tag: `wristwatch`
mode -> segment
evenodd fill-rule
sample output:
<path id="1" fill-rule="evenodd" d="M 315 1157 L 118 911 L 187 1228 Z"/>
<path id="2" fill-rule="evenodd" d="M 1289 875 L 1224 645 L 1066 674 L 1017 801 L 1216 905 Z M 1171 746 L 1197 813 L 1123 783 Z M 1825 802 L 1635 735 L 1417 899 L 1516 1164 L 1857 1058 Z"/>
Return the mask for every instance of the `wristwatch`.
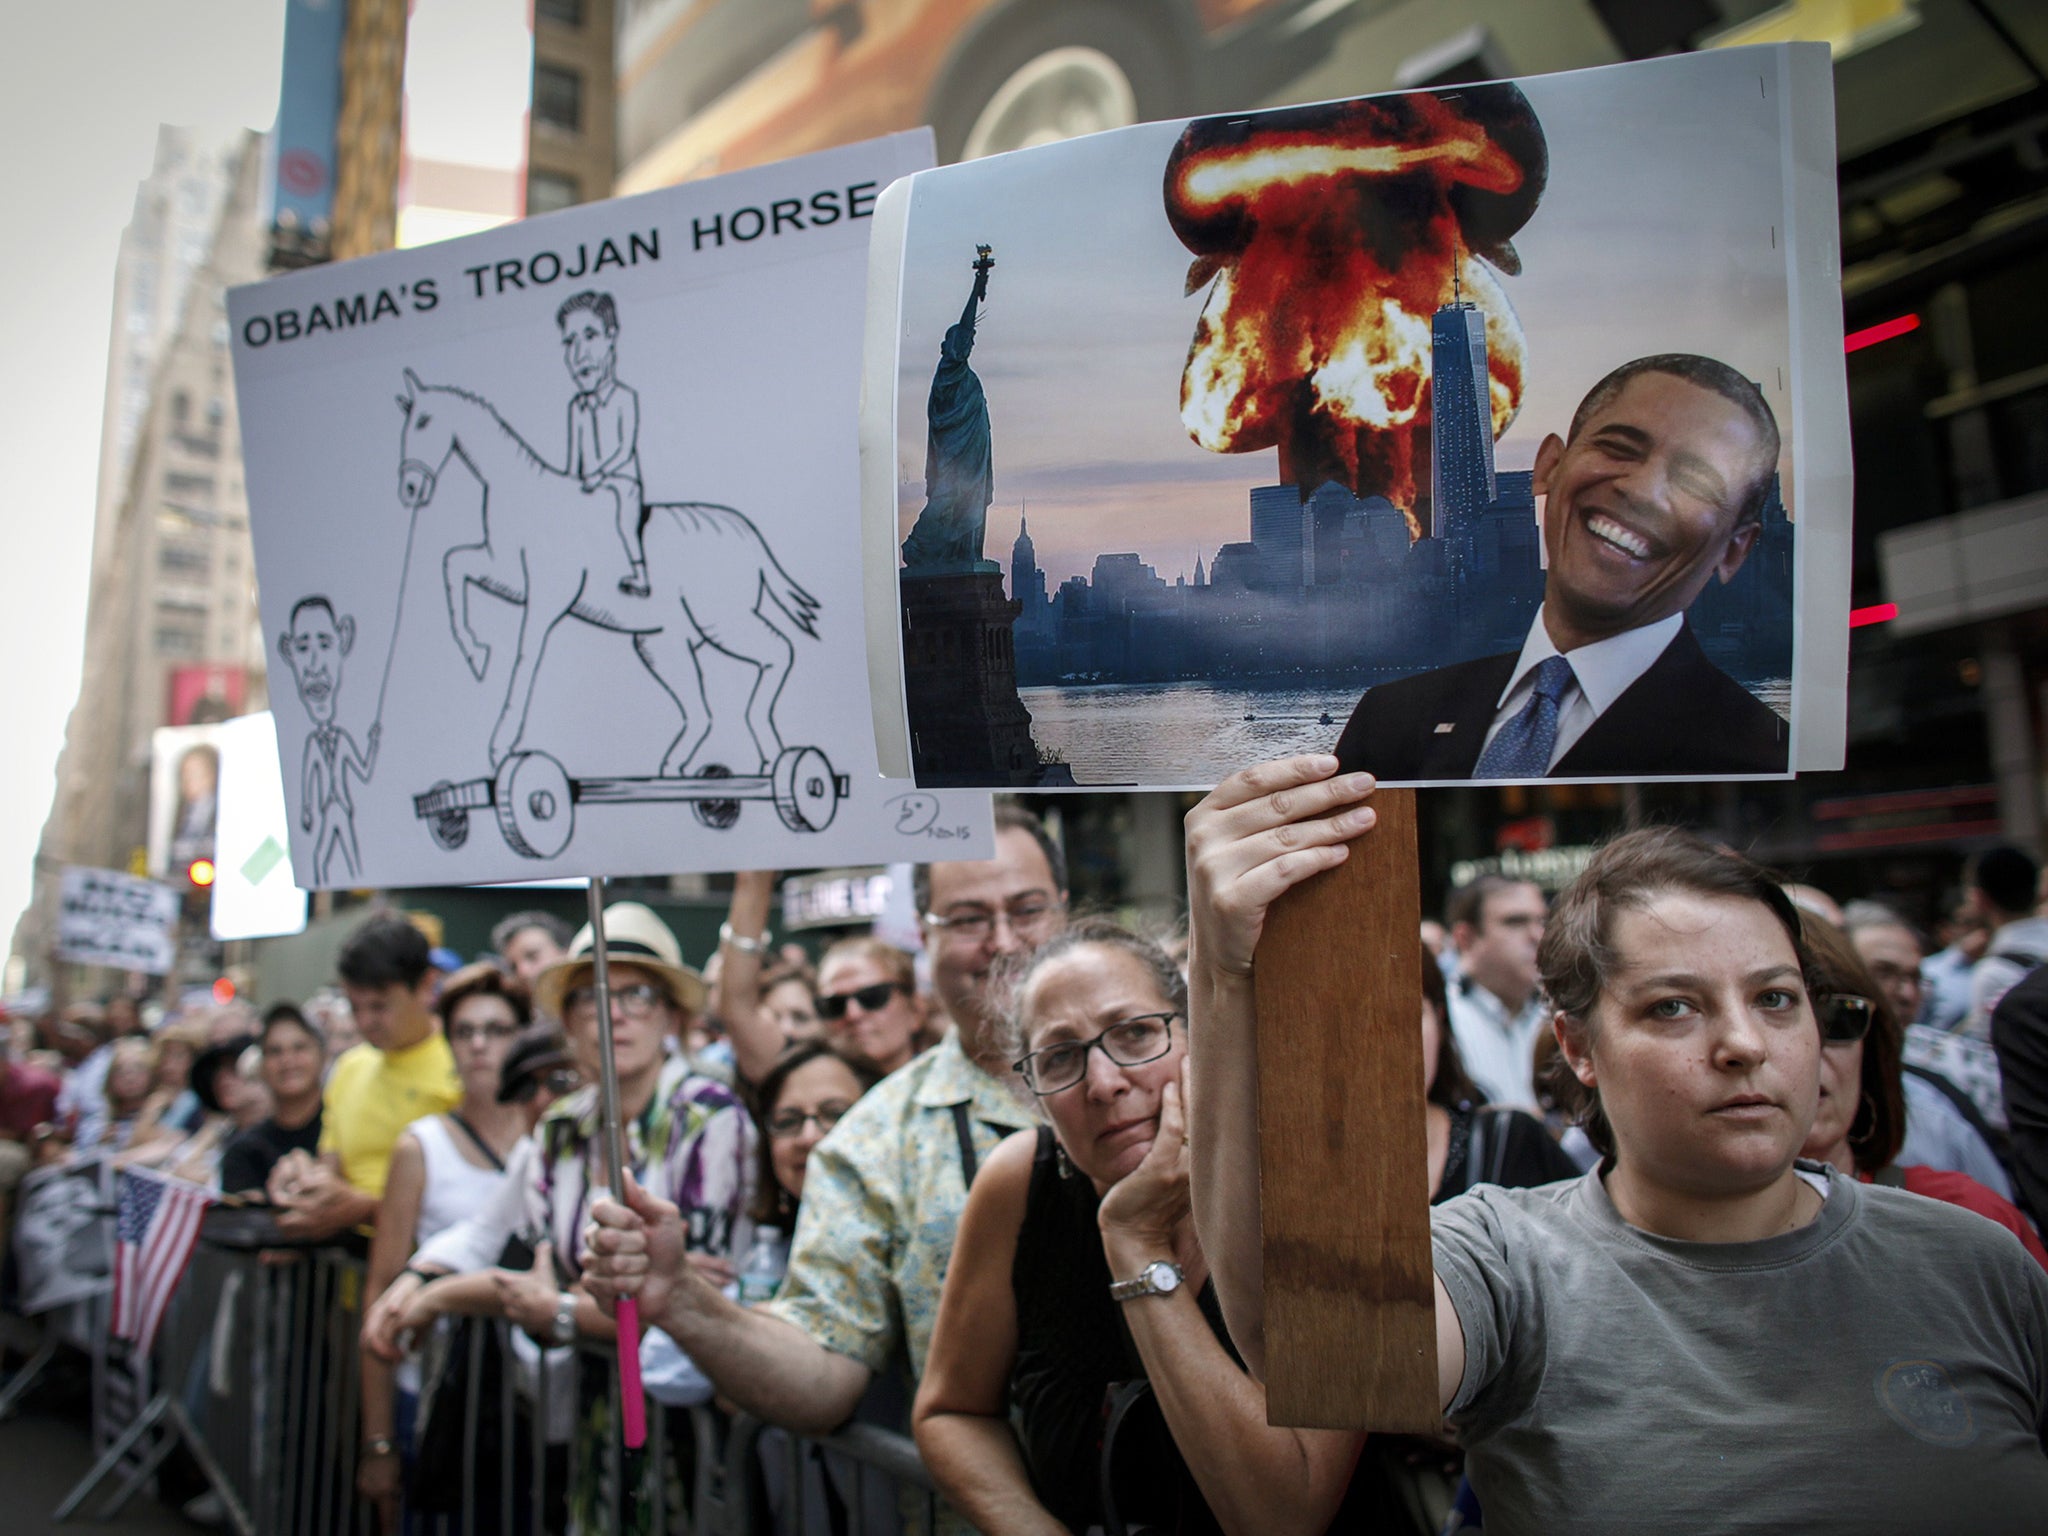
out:
<path id="1" fill-rule="evenodd" d="M 573 1293 L 563 1292 L 558 1295 L 551 1331 L 551 1341 L 557 1346 L 565 1346 L 573 1343 L 576 1337 L 576 1302 Z"/>
<path id="2" fill-rule="evenodd" d="M 1184 1272 L 1180 1265 L 1169 1261 L 1159 1260 L 1146 1265 L 1135 1279 L 1111 1282 L 1109 1292 L 1112 1299 L 1121 1302 L 1146 1296 L 1171 1294 L 1184 1283 Z"/>
<path id="3" fill-rule="evenodd" d="M 373 1436 L 365 1439 L 362 1444 L 362 1454 L 366 1457 L 380 1457 L 392 1455 L 396 1451 L 395 1441 L 387 1436 Z"/>

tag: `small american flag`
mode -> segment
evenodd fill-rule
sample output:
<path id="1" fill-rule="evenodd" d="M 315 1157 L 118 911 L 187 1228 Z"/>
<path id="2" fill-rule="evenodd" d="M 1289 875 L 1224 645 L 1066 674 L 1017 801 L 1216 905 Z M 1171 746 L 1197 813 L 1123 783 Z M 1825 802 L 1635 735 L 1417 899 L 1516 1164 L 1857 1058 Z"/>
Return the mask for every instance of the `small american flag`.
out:
<path id="1" fill-rule="evenodd" d="M 170 1300 L 188 1264 L 199 1235 L 201 1219 L 218 1198 L 206 1188 L 148 1170 L 128 1169 L 119 1174 L 112 1324 L 114 1336 L 132 1341 L 139 1355 L 147 1355 Z"/>

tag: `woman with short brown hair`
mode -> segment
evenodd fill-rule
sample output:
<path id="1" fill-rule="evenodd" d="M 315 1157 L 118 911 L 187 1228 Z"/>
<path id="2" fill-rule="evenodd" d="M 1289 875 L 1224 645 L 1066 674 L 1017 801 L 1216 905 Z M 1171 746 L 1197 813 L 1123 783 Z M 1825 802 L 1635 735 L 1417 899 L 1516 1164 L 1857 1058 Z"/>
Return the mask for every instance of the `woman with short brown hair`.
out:
<path id="1" fill-rule="evenodd" d="M 2005 1232 L 1948 1207 L 1797 1160 L 1817 1114 L 1821 1050 L 1799 918 L 1774 879 L 1742 856 L 1669 828 L 1626 833 L 1601 851 L 1554 907 L 1539 957 L 1562 1052 L 1593 1099 L 1602 1168 L 1534 1191 L 1482 1187 L 1431 1211 L 1439 1402 L 1459 1433 L 1489 1531 L 1635 1532 L 1647 1522 L 1678 1530 L 2037 1530 L 2048 1503 L 2048 1277 Z M 1194 1200 L 1234 1340 L 1256 1374 L 1265 1363 L 1252 970 L 1267 909 L 1285 891 L 1348 857 L 1348 843 L 1372 827 L 1372 780 L 1318 754 L 1258 766 L 1229 778 L 1187 818 L 1193 950 Z"/>

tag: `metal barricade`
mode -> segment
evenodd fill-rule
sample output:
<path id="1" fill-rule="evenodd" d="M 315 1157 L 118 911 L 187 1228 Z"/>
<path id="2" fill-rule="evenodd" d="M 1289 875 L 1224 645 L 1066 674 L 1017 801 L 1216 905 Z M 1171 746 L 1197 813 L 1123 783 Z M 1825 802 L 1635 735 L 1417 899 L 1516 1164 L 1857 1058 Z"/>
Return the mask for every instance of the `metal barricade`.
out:
<path id="1" fill-rule="evenodd" d="M 71 1518 L 119 1471 L 126 1475 L 98 1512 L 103 1519 L 131 1499 L 182 1444 L 220 1504 L 220 1516 L 241 1536 L 338 1536 L 361 1529 L 354 1490 L 360 1372 L 356 1343 L 363 1283 L 363 1261 L 340 1249 L 283 1250 L 267 1248 L 210 1215 L 187 1271 L 170 1301 L 147 1371 L 156 1391 L 54 1513 L 58 1521 Z M 95 1358 L 96 1375 L 140 1367 L 118 1344 Z"/>
<path id="2" fill-rule="evenodd" d="M 912 1441 L 859 1422 L 814 1440 L 706 1406 L 668 1408 L 649 1402 L 647 1446 L 630 1453 L 621 1444 L 616 1357 L 609 1344 L 545 1350 L 501 1319 L 477 1319 L 446 1331 L 428 1356 L 414 1450 L 440 1459 L 413 1467 L 405 1527 L 409 1536 L 888 1536 L 938 1532 L 940 1503 Z M 103 1485 L 119 1482 L 96 1514 L 108 1515 L 140 1491 L 181 1443 L 218 1496 L 222 1518 L 241 1536 L 374 1536 L 377 1517 L 355 1490 L 361 1402 L 360 1337 L 365 1264 L 341 1248 L 278 1250 L 243 1213 L 208 1221 L 141 1377 L 156 1390 L 55 1514 L 59 1521 L 80 1513 Z M 124 1345 L 101 1345 L 95 1373 L 130 1370 Z M 459 1419 L 433 1428 L 435 1413 Z"/>

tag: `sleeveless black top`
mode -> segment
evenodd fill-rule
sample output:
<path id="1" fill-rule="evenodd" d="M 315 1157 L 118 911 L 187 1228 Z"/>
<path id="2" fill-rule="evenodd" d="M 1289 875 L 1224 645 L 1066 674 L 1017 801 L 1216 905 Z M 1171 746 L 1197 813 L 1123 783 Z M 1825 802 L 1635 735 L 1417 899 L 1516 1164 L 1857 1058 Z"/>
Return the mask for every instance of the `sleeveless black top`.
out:
<path id="1" fill-rule="evenodd" d="M 1052 1514 L 1074 1532 L 1142 1526 L 1163 1533 L 1220 1533 L 1219 1527 L 1182 1458 L 1145 1379 L 1145 1368 L 1123 1317 L 1123 1306 L 1157 1304 L 1146 1299 L 1120 1305 L 1107 1294 L 1111 1279 L 1097 1220 L 1098 1196 L 1086 1176 L 1059 1177 L 1051 1129 L 1042 1126 L 1011 1277 L 1017 1317 L 1017 1351 L 1010 1392 L 1034 1493 Z M 1205 1285 L 1197 1300 L 1213 1334 L 1240 1366 L 1225 1331 L 1213 1285 Z M 1109 1476 L 1104 1480 L 1104 1440 L 1110 1441 Z"/>

